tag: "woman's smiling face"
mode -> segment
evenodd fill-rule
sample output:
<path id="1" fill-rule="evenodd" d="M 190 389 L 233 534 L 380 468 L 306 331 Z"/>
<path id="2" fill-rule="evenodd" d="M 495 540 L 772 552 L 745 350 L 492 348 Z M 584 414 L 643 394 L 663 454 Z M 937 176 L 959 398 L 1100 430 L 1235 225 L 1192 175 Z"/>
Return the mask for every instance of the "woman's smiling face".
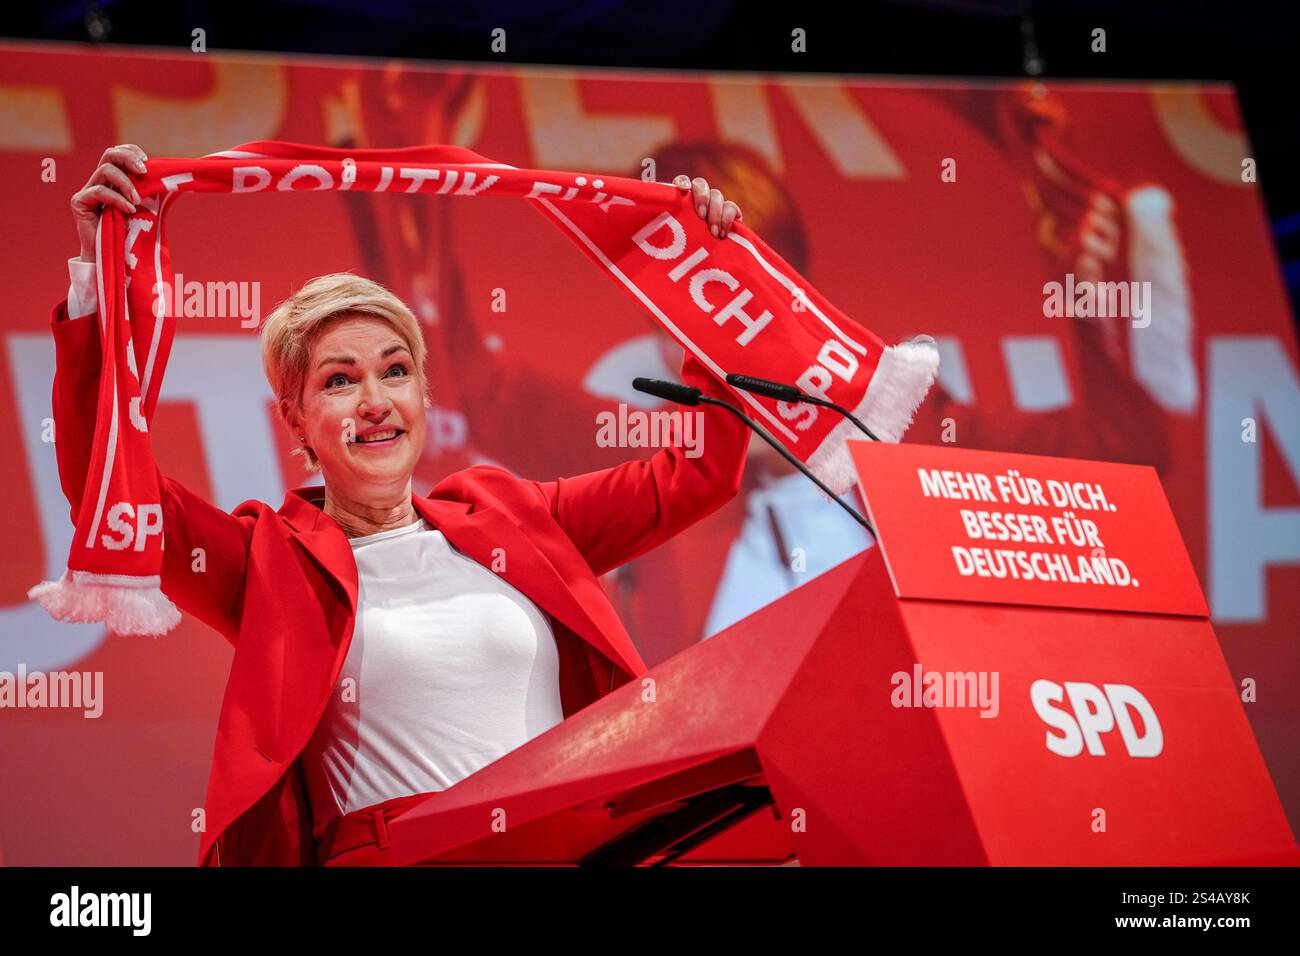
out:
<path id="1" fill-rule="evenodd" d="M 367 487 L 390 493 L 410 479 L 422 451 L 426 435 L 423 378 L 403 338 L 389 322 L 373 316 L 354 314 L 330 318 L 312 344 L 303 387 L 301 416 L 296 429 L 318 458 L 326 485 L 353 500 L 365 500 Z"/>

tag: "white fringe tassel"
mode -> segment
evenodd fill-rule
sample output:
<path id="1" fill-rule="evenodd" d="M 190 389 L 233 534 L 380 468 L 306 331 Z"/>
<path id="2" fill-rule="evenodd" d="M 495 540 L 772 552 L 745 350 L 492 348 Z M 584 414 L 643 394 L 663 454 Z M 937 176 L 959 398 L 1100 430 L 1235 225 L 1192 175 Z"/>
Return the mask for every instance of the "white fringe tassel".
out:
<path id="1" fill-rule="evenodd" d="M 1126 197 L 1125 204 L 1130 234 L 1129 268 L 1132 280 L 1150 282 L 1148 326 L 1131 328 L 1129 336 L 1133 372 L 1156 401 L 1167 410 L 1185 414 L 1194 412 L 1199 402 L 1199 381 L 1194 356 L 1193 320 L 1184 257 L 1175 227 L 1173 202 L 1168 192 L 1159 186 L 1148 185 L 1132 189 Z"/>
<path id="2" fill-rule="evenodd" d="M 29 589 L 27 597 L 40 603 L 55 619 L 70 622 L 104 622 L 111 631 L 118 634 L 159 636 L 170 631 L 180 622 L 181 616 L 173 602 L 160 590 L 160 576 L 137 577 L 68 570 L 59 581 L 45 581 Z"/>
<path id="3" fill-rule="evenodd" d="M 859 407 L 849 410 L 883 441 L 898 442 L 911 424 L 916 411 L 935 381 L 939 366 L 939 354 L 936 343 L 930 336 L 923 335 L 886 349 Z M 837 494 L 843 494 L 856 485 L 857 477 L 854 464 L 845 442 L 849 438 L 867 439 L 850 420 L 844 419 L 830 432 L 807 462 L 809 468 Z"/>

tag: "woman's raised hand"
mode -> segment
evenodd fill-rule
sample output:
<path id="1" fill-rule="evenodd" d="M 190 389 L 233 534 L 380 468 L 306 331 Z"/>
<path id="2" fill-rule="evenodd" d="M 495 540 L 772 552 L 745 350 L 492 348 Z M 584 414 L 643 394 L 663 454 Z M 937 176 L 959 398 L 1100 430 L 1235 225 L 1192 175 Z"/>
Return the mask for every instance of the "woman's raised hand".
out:
<path id="1" fill-rule="evenodd" d="M 102 155 L 100 163 L 81 190 L 73 195 L 71 202 L 80 249 L 80 258 L 84 261 L 96 261 L 95 238 L 99 219 L 104 206 L 112 205 L 129 214 L 135 212 L 140 197 L 126 172 L 145 173 L 147 157 L 141 148 L 131 143 L 108 148 Z"/>
<path id="2" fill-rule="evenodd" d="M 743 215 L 735 202 L 724 199 L 719 189 L 709 187 L 707 181 L 701 177 L 692 178 L 684 174 L 676 177 L 672 183 L 684 191 L 692 191 L 694 204 L 697 214 L 709 224 L 712 234 L 717 238 L 725 238 L 734 221 L 743 219 Z"/>

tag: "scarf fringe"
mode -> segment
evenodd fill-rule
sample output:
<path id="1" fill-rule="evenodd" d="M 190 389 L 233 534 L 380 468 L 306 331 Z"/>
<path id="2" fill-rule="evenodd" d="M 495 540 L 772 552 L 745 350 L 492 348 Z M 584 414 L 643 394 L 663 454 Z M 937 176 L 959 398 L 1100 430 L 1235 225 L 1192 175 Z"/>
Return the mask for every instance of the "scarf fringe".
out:
<path id="1" fill-rule="evenodd" d="M 898 442 L 911 424 L 918 408 L 935 381 L 939 366 L 939 354 L 935 340 L 926 334 L 885 349 L 861 403 L 850 411 L 884 442 Z M 833 429 L 807 462 L 809 468 L 837 494 L 841 495 L 857 484 L 857 474 L 853 460 L 845 442 L 850 438 L 868 440 L 847 417 Z"/>
<path id="2" fill-rule="evenodd" d="M 1147 185 L 1132 189 L 1124 200 L 1130 235 L 1129 269 L 1132 279 L 1151 282 L 1149 326 L 1130 328 L 1129 335 L 1134 374 L 1146 387 L 1154 399 L 1166 410 L 1186 414 L 1194 413 L 1199 401 L 1198 374 L 1193 357 L 1193 321 L 1186 275 L 1187 268 L 1174 224 L 1174 203 L 1168 192 L 1159 186 Z"/>
<path id="3" fill-rule="evenodd" d="M 160 576 L 137 577 L 68 570 L 59 581 L 46 581 L 32 587 L 27 593 L 28 598 L 37 601 L 56 619 L 74 623 L 101 622 L 116 634 L 159 636 L 171 631 L 180 621 L 181 614 L 174 604 L 160 589 Z"/>

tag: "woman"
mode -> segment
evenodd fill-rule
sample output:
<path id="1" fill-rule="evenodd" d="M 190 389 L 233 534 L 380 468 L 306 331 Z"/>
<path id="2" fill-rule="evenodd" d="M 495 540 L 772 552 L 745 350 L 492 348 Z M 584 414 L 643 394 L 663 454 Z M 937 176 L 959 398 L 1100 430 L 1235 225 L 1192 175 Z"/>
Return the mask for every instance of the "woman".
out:
<path id="1" fill-rule="evenodd" d="M 739 488 L 748 436 L 742 423 L 703 405 L 704 454 L 693 458 L 674 446 L 606 470 L 545 482 L 519 479 L 501 467 L 475 466 L 448 476 L 425 497 L 412 493 L 412 472 L 426 437 L 425 347 L 418 323 L 405 304 L 376 283 L 346 273 L 315 278 L 273 312 L 262 327 L 264 369 L 282 415 L 310 469 L 321 470 L 325 486 L 293 489 L 279 509 L 249 500 L 227 514 L 160 473 L 166 547 L 161 587 L 177 605 L 224 634 L 236 649 L 219 719 L 199 854 L 200 865 L 363 865 L 386 862 L 387 822 L 428 793 L 445 789 L 645 671 L 645 667 L 596 578 L 662 542 L 724 504 Z M 75 515 L 81 502 L 93 438 L 100 362 L 94 269 L 96 224 L 106 204 L 131 214 L 139 200 L 126 171 L 144 172 L 147 158 L 138 146 L 109 148 L 84 188 L 71 198 L 82 255 L 69 263 L 72 287 L 51 318 L 57 360 L 53 400 L 60 478 Z M 676 179 L 716 234 L 724 237 L 740 211 L 704 180 Z M 682 379 L 721 398 L 729 394 L 689 355 L 682 365 Z"/>

